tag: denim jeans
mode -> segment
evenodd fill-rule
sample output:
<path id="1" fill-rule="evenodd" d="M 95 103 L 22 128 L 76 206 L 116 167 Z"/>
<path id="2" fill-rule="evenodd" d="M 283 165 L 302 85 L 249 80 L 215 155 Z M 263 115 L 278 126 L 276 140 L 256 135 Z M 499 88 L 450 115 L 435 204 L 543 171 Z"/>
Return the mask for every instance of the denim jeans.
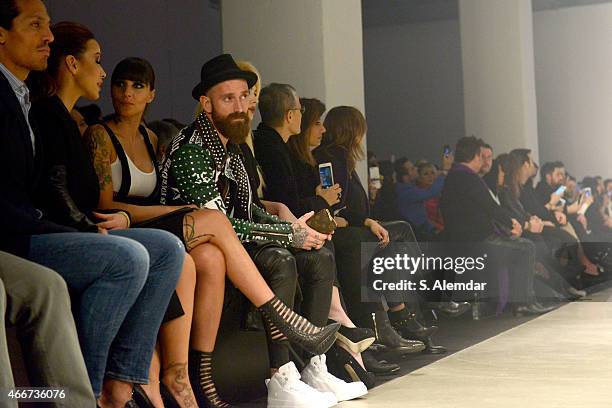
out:
<path id="1" fill-rule="evenodd" d="M 82 351 L 95 395 L 99 397 L 104 376 L 128 382 L 147 384 L 148 372 L 157 334 L 170 299 L 181 271 L 185 252 L 182 243 L 173 235 L 165 231 L 150 229 L 113 230 L 107 235 L 88 233 L 63 233 L 32 236 L 29 257 L 33 261 L 53 269 L 63 277 L 72 293 L 78 300 L 78 305 L 74 310 Z"/>

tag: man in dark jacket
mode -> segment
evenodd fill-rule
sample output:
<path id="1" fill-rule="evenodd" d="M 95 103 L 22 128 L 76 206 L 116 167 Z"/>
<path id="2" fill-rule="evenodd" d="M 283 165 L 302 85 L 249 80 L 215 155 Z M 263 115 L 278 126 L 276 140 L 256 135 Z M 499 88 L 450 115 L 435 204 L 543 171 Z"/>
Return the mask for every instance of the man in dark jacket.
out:
<path id="1" fill-rule="evenodd" d="M 565 169 L 563 163 L 559 161 L 555 162 L 548 162 L 543 165 L 540 171 L 541 179 L 535 190 L 538 199 L 541 204 L 552 207 L 554 209 L 559 200 L 562 196 L 562 194 L 553 197 L 552 194 L 561 186 L 562 186 L 565 180 Z"/>
<path id="2" fill-rule="evenodd" d="M 0 250 L 17 255 L 56 271 L 81 302 L 74 308 L 80 311 L 78 320 L 79 338 L 73 333 L 53 331 L 44 341 L 39 339 L 47 353 L 53 352 L 53 345 L 59 344 L 72 354 L 74 365 L 47 367 L 39 373 L 39 386 L 57 386 L 75 384 L 67 393 L 67 406 L 92 406 L 97 395 L 101 406 L 125 404 L 131 397 L 132 383 L 146 381 L 148 370 L 147 358 L 151 358 L 159 325 L 153 319 L 161 320 L 176 281 L 184 253 L 174 237 L 151 237 L 158 246 L 163 243 L 157 265 L 144 247 L 127 239 L 94 233 L 78 233 L 74 229 L 48 221 L 36 201 L 44 176 L 45 154 L 42 142 L 30 113 L 30 93 L 24 82 L 31 71 L 45 70 L 54 38 L 50 28 L 50 18 L 42 0 L 1 0 L 0 5 L 0 150 L 3 154 L 0 172 Z M 14 276 L 2 273 L 4 287 L 12 288 Z M 53 303 L 68 302 L 61 290 L 48 295 L 57 297 Z M 56 322 L 57 330 L 71 324 L 72 316 L 63 316 L 68 321 Z M 139 316 L 139 306 L 148 308 L 148 321 Z M 48 283 L 46 270 L 40 273 L 40 285 Z M 152 324 L 146 328 L 136 326 L 136 319 Z M 167 298 L 158 297 L 161 289 L 167 293 Z M 122 322 L 131 316 L 128 324 L 122 326 Z M 0 373 L 10 369 L 0 366 Z M 45 302 L 40 296 L 35 301 Z M 1 261 L 6 268 L 7 261 Z"/>
<path id="3" fill-rule="evenodd" d="M 441 196 L 440 207 L 445 223 L 445 236 L 448 241 L 482 241 L 490 237 L 499 235 L 504 231 L 518 237 L 522 231 L 519 223 L 509 217 L 493 199 L 489 193 L 487 185 L 478 175 L 482 167 L 482 158 L 479 152 L 484 144 L 481 140 L 471 137 L 467 137 L 459 140 L 455 152 L 455 164 L 447 176 Z"/>
<path id="4" fill-rule="evenodd" d="M 447 241 L 464 243 L 460 252 L 474 252 L 475 248 L 472 243 L 483 242 L 483 250 L 493 252 L 488 261 L 495 263 L 495 269 L 488 268 L 486 280 L 494 280 L 498 277 L 490 273 L 507 271 L 510 286 L 509 291 L 511 301 L 517 303 L 520 310 L 529 313 L 539 313 L 549 310 L 536 303 L 533 281 L 535 259 L 535 246 L 531 241 L 521 238 L 522 230 L 520 223 L 515 218 L 510 218 L 489 193 L 487 185 L 478 174 L 482 168 L 481 148 L 485 145 L 483 141 L 472 136 L 460 139 L 457 143 L 455 151 L 455 163 L 448 175 L 441 195 L 440 206 L 445 225 L 444 236 Z M 460 256 L 469 255 L 461 253 Z"/>
<path id="5" fill-rule="evenodd" d="M 297 93 L 292 86 L 285 84 L 272 83 L 261 90 L 259 104 L 259 109 L 262 117 L 262 121 L 254 133 L 254 147 L 257 160 L 262 169 L 265 181 L 264 198 L 271 201 L 284 203 L 295 214 L 301 215 L 309 211 L 317 211 L 328 207 L 327 202 L 321 197 L 314 195 L 307 199 L 301 199 L 292 162 L 292 157 L 287 143 L 290 137 L 301 132 L 302 108 Z"/>
<path id="6" fill-rule="evenodd" d="M 53 40 L 45 7 L 41 1 L 3 1 L 0 5 L 0 149 L 3 153 L 0 183 L 0 249 L 24 256 L 29 252 L 29 235 L 47 232 L 65 232 L 71 229 L 41 219 L 40 214 L 31 203 L 41 171 L 40 161 L 34 160 L 35 155 L 41 155 L 40 145 L 34 136 L 33 125 L 28 121 L 29 106 L 29 91 L 24 82 L 30 70 L 46 69 L 49 52 L 48 44 Z M 55 272 L 4 252 L 0 252 L 0 314 L 23 331 L 20 339 L 27 358 L 26 365 L 31 374 L 32 385 L 52 387 L 70 387 L 65 403 L 75 406 L 93 406 L 95 400 L 80 350 L 65 283 Z M 0 336 L 0 388 L 8 391 L 14 386 L 3 332 Z M 30 30 L 33 21 L 40 25 L 40 30 Z M 1 321 L 0 331 L 4 332 L 4 321 Z"/>

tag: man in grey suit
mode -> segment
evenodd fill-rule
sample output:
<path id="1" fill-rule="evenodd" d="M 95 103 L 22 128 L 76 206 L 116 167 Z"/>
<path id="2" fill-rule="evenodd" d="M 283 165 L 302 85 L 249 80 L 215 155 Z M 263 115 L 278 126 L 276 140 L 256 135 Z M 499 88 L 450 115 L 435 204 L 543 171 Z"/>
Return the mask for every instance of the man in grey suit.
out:
<path id="1" fill-rule="evenodd" d="M 8 392 L 15 388 L 6 338 L 5 325 L 16 326 L 31 386 L 42 387 L 50 387 L 65 390 L 64 398 L 57 397 L 53 405 L 60 407 L 95 407 L 95 399 L 81 352 L 74 321 L 72 315 L 67 287 L 63 279 L 52 270 L 5 252 L 0 252 L 0 393 L 0 406 L 17 408 L 17 401 L 8 397 Z"/>

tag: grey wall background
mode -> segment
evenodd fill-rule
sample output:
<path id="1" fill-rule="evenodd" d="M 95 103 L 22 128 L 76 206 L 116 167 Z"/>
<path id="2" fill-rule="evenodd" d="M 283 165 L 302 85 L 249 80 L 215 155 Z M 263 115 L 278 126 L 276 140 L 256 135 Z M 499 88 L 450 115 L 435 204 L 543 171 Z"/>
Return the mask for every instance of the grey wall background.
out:
<path id="1" fill-rule="evenodd" d="M 442 144 L 451 144 L 464 133 L 462 69 L 457 0 L 363 0 L 363 32 L 366 111 L 369 125 L 368 139 L 370 148 L 382 158 L 405 155 L 413 159 L 426 158 L 437 161 Z M 612 174 L 609 156 L 612 125 L 609 114 L 612 85 L 610 5 L 609 0 L 534 0 L 534 24 L 540 153 L 543 160 L 558 158 L 568 162 L 568 168 L 579 176 L 594 171 L 608 175 Z M 185 123 L 191 120 L 195 104 L 189 94 L 198 77 L 201 63 L 221 52 L 221 21 L 218 0 L 116 0 L 94 1 L 70 0 L 45 0 L 53 21 L 72 20 L 84 23 L 93 30 L 102 46 L 104 67 L 109 74 L 120 59 L 129 56 L 143 56 L 153 64 L 157 75 L 157 97 L 148 114 L 149 120 L 172 116 Z M 110 113 L 109 83 L 106 81 L 99 103 L 105 113 Z M 609 3 L 601 6 L 587 6 L 594 3 Z M 567 140 L 569 144 L 559 144 L 556 140 Z"/>
<path id="2" fill-rule="evenodd" d="M 534 14 L 535 59 L 540 155 L 542 161 L 561 159 L 570 172 L 581 177 L 596 174 L 612 178 L 612 3 L 557 10 L 542 11 Z"/>
<path id="3" fill-rule="evenodd" d="M 390 0 L 386 2 L 363 0 L 365 90 L 369 148 L 382 158 L 406 156 L 412 159 L 426 158 L 438 162 L 441 148 L 446 143 L 453 144 L 464 132 L 464 111 L 461 46 L 456 0 Z M 612 4 L 607 0 L 534 0 L 534 45 L 540 157 L 542 161 L 563 160 L 570 171 L 580 178 L 590 174 L 612 175 Z"/>
<path id="4" fill-rule="evenodd" d="M 113 68 L 121 59 L 130 56 L 138 56 L 150 61 L 156 72 L 156 98 L 147 115 L 148 120 L 171 117 L 187 123 L 192 120 L 196 102 L 191 97 L 191 89 L 198 80 L 201 66 L 203 62 L 221 52 L 220 12 L 216 4 L 205 0 L 114 0 L 94 1 L 72 0 L 45 0 L 53 22 L 68 20 L 83 23 L 93 31 L 102 48 L 102 64 L 109 78 Z M 98 103 L 105 114 L 113 111 L 110 101 L 110 80 L 104 83 L 102 95 Z M 80 100 L 79 105 L 88 104 L 86 100 Z"/>
<path id="5" fill-rule="evenodd" d="M 380 158 L 389 158 L 392 153 L 396 158 L 404 156 L 417 160 L 423 158 L 436 161 L 441 155 L 443 145 L 447 143 L 453 145 L 464 133 L 463 87 L 460 38 L 458 20 L 440 20 L 434 21 L 387 26 L 378 25 L 364 28 L 364 61 L 365 89 L 369 147 Z"/>

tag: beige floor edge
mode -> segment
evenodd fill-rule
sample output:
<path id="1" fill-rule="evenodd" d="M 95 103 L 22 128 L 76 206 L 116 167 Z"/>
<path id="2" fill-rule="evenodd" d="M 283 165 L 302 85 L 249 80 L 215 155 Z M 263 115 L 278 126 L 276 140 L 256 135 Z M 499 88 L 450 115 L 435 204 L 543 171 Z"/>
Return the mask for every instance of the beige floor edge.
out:
<path id="1" fill-rule="evenodd" d="M 523 408 L 612 408 L 612 288 L 590 297 L 589 301 L 571 303 L 545 315 L 509 330 L 374 389 L 365 399 L 342 403 L 341 408 L 409 407 L 414 408 L 462 408 L 466 407 Z"/>

